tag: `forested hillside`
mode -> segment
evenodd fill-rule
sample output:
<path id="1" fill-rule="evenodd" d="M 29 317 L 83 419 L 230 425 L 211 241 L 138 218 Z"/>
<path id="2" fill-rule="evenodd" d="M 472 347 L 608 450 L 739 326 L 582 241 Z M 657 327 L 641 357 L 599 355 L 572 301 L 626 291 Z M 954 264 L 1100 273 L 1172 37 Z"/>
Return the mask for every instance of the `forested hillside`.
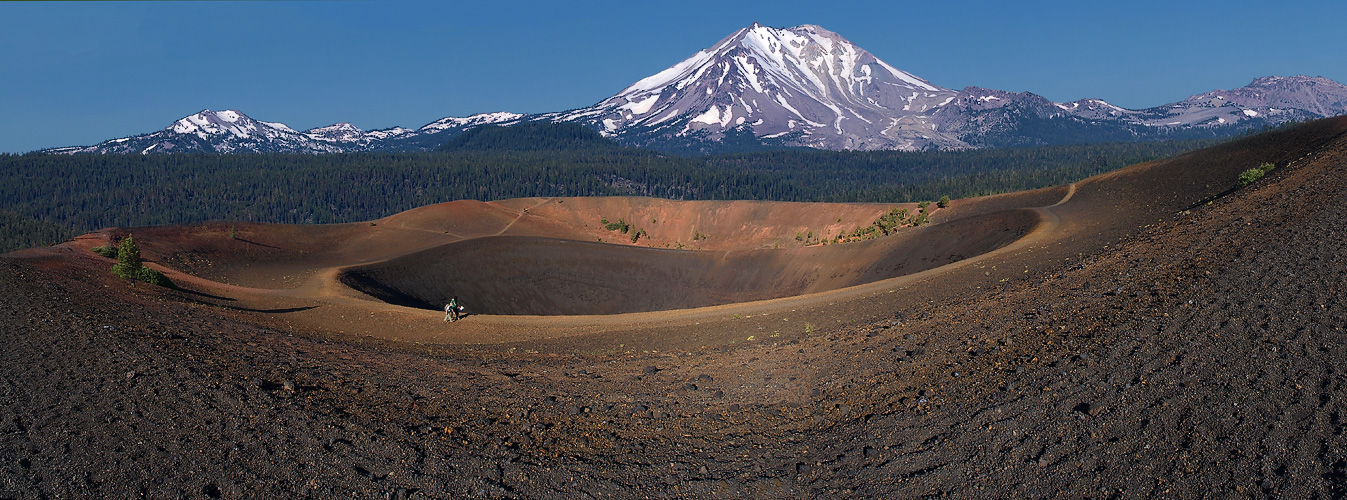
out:
<path id="1" fill-rule="evenodd" d="M 510 126 L 486 125 L 471 129 L 451 139 L 436 149 L 443 152 L 486 151 L 570 151 L 623 149 L 621 145 L 602 136 L 595 130 L 573 123 L 526 122 Z"/>
<path id="2" fill-rule="evenodd" d="M 52 155 L 48 154 L 0 155 L 0 251 L 55 243 L 101 227 L 190 223 L 214 219 L 313 224 L 370 220 L 428 204 L 461 199 L 493 200 L 518 197 L 631 195 L 683 199 L 733 199 L 848 202 L 899 202 L 968 197 L 1065 183 L 1137 162 L 1172 155 L 1212 144 L 1214 140 L 1108 144 L 939 152 L 841 152 L 802 150 L 696 157 L 668 156 L 640 149 L 591 147 L 567 151 L 512 151 L 495 136 L 481 136 L 493 151 L 308 155 L 282 154 Z"/>

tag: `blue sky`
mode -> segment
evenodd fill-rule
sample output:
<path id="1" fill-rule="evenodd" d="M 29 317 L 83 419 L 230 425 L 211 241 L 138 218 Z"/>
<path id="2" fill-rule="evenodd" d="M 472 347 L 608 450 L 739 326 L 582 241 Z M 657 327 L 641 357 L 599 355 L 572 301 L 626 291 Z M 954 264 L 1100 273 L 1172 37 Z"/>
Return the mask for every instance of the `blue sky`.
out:
<path id="1" fill-rule="evenodd" d="M 1346 2 L 1078 2 L 990 2 L 697 1 L 652 2 L 499 0 L 479 2 L 343 0 L 339 1 L 131 2 L 0 2 L 0 152 L 22 152 L 50 147 L 92 144 L 106 139 L 155 131 L 202 109 L 237 109 L 259 120 L 283 122 L 299 130 L 345 121 L 367 130 L 394 126 L 417 127 L 442 117 L 494 111 L 533 112 L 558 111 L 591 105 L 755 22 L 780 28 L 813 23 L 836 32 L 894 66 L 951 89 L 972 85 L 1011 91 L 1030 91 L 1061 102 L 1094 96 L 1131 109 L 1160 105 L 1213 89 L 1239 87 L 1260 76 L 1306 74 L 1347 82 Z"/>

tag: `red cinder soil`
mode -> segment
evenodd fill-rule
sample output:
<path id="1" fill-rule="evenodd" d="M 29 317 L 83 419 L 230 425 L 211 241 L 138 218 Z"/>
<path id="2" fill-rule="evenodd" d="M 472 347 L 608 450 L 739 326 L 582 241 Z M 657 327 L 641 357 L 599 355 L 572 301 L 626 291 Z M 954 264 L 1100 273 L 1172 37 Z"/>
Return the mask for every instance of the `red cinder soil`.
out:
<path id="1" fill-rule="evenodd" d="M 317 227 L 250 225 L 215 223 L 189 227 L 131 228 L 148 259 L 181 285 L 175 290 L 125 282 L 106 272 L 112 263 L 85 250 L 127 231 L 106 230 L 63 245 L 1 256 L 0 497 L 760 498 L 1059 497 L 1341 497 L 1347 494 L 1346 305 L 1340 299 L 1347 276 L 1347 119 L 1332 119 L 1253 137 L 1048 190 L 969 200 L 935 212 L 935 223 L 869 242 L 804 248 L 790 245 L 801 226 L 833 234 L 849 223 L 866 224 L 891 206 L 675 202 L 617 198 L 454 202 L 367 223 Z M 444 323 L 441 312 L 392 304 L 342 284 L 358 272 L 405 297 L 452 292 L 414 270 L 482 263 L 473 283 L 487 283 L 505 265 L 520 275 L 568 272 L 596 252 L 617 268 L 583 276 L 636 283 L 595 287 L 603 300 L 585 300 L 582 287 L 563 288 L 533 302 L 646 304 L 642 312 L 558 316 L 485 313 L 514 293 L 498 286 L 498 298 L 458 323 Z M 600 218 L 667 222 L 668 233 L 647 229 L 653 249 L 600 227 Z M 1281 167 L 1248 188 L 1233 190 L 1238 172 L 1269 160 Z M 668 310 L 685 295 L 724 295 L 725 304 Z M 708 234 L 699 252 L 686 250 L 694 233 Z"/>

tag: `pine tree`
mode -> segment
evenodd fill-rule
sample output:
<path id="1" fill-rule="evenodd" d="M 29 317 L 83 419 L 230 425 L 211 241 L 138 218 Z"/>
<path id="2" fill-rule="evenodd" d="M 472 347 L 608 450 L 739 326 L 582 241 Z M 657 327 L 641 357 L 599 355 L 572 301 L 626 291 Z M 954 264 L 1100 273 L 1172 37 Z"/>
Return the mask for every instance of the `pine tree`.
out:
<path id="1" fill-rule="evenodd" d="M 137 280 L 160 286 L 171 287 L 172 283 L 167 276 L 160 272 L 143 265 L 139 248 L 130 235 L 120 243 L 117 255 L 118 262 L 112 267 L 112 274 L 127 279 Z"/>
<path id="2" fill-rule="evenodd" d="M 121 243 L 118 250 L 117 257 L 118 262 L 113 266 L 112 271 L 117 276 L 128 279 L 136 279 L 138 270 L 143 266 L 140 254 L 140 250 L 134 241 L 132 236 L 128 235 Z"/>

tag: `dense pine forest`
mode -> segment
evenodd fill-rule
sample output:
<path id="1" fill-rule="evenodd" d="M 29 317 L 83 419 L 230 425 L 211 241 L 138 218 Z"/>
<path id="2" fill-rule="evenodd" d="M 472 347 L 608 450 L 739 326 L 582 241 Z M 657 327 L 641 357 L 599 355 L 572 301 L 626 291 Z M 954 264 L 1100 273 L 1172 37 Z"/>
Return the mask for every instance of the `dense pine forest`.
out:
<path id="1" fill-rule="evenodd" d="M 727 199 L 846 202 L 903 202 L 968 197 L 1062 184 L 1134 163 L 1172 155 L 1214 144 L 1214 140 L 1122 143 L 937 152 L 844 152 L 793 150 L 707 156 L 672 156 L 634 148 L 614 147 L 592 137 L 569 137 L 567 131 L 547 131 L 551 138 L 502 136 L 500 130 L 485 127 L 479 135 L 463 137 L 435 152 L 313 155 L 281 154 L 50 155 L 46 154 L 0 155 L 0 251 L 53 244 L 102 227 L 180 224 L 211 220 L 230 220 L 314 224 L 370 220 L 428 204 L 461 199 L 491 200 L 524 197 L 633 195 L 692 200 Z M 539 140 L 570 145 L 560 150 L 539 150 Z"/>

